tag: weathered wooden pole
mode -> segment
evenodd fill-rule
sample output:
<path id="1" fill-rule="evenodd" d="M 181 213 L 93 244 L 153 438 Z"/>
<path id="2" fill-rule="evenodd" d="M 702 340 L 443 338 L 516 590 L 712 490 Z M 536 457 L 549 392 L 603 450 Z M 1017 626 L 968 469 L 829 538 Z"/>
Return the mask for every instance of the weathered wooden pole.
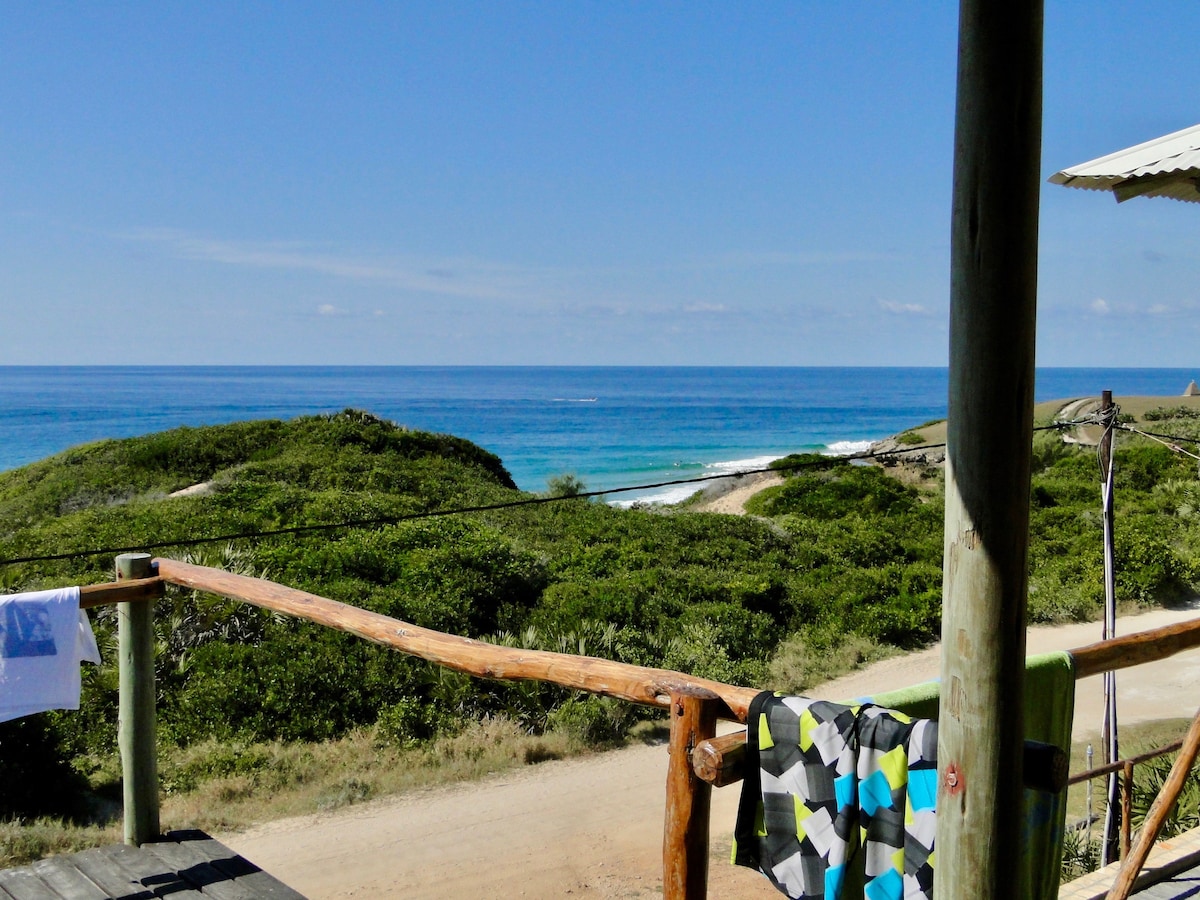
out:
<path id="1" fill-rule="evenodd" d="M 1132 813 L 1132 800 L 1134 769 L 1133 762 L 1126 760 L 1122 766 L 1121 805 L 1122 812 L 1121 819 L 1120 858 L 1123 860 L 1127 858 L 1130 850 L 1132 829 L 1131 825 Z"/>
<path id="2" fill-rule="evenodd" d="M 139 845 L 158 836 L 160 831 L 156 743 L 153 601 L 118 602 L 119 687 L 118 741 L 122 763 L 124 815 L 124 839 L 127 844 Z M 152 574 L 150 554 L 133 553 L 117 556 L 117 580 L 148 578 Z"/>
<path id="3" fill-rule="evenodd" d="M 663 846 L 663 900 L 705 900 L 707 893 L 708 855 L 711 785 L 699 779 L 693 771 L 692 752 L 700 742 L 714 737 L 718 713 L 725 705 L 716 694 L 701 688 L 682 687 L 671 691 L 669 758 Z"/>
<path id="4" fill-rule="evenodd" d="M 1034 380 L 1043 13 L 1041 0 L 961 0 L 951 250 L 950 373 L 945 537 L 942 687 L 940 706 L 936 895 L 944 900 L 1018 897 L 1024 890 L 1018 879 L 1022 817 L 1023 682 L 1025 655 L 1029 495 Z"/>

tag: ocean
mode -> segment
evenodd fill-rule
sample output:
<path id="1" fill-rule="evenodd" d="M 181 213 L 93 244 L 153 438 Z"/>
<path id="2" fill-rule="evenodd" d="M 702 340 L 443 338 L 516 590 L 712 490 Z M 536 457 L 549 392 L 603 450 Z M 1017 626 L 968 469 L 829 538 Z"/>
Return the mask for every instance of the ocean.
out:
<path id="1" fill-rule="evenodd" d="M 72 367 L 0 367 L 0 471 L 30 463 L 82 443 L 143 434 L 175 427 L 362 409 L 409 427 L 465 437 L 499 455 L 521 489 L 540 492 L 552 476 L 569 473 L 583 480 L 591 491 L 755 468 L 790 452 L 853 452 L 871 442 L 947 414 L 947 369 L 941 368 L 589 367 Z M 1036 398 L 1042 400 L 1097 395 L 1106 388 L 1118 395 L 1180 395 L 1197 372 L 1183 369 L 1047 369 L 1037 371 Z M 621 494 L 622 501 L 678 501 L 696 490 L 692 485 Z"/>

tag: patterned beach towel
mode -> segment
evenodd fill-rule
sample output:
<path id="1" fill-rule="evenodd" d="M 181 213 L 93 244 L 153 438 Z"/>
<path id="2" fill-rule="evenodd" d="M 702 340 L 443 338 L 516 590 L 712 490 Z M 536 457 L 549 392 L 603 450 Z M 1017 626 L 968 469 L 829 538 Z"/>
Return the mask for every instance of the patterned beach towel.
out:
<path id="1" fill-rule="evenodd" d="M 840 898 L 848 878 L 857 883 L 862 871 L 863 896 L 871 900 L 932 897 L 934 816 L 936 792 L 936 723 L 867 704 L 847 705 L 763 692 L 753 701 L 748 718 L 748 756 L 733 849 L 733 862 L 761 870 L 781 891 L 793 898 Z"/>

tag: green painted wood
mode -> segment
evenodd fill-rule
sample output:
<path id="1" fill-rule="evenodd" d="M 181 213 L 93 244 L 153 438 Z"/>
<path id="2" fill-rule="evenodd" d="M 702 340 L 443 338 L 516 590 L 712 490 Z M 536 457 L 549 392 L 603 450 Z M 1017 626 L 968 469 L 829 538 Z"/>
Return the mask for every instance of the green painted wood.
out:
<path id="1" fill-rule="evenodd" d="M 157 761 L 154 662 L 153 604 L 145 601 L 118 603 L 119 690 L 118 741 L 123 769 L 124 838 L 127 843 L 137 845 L 156 837 L 160 832 Z M 147 578 L 152 574 L 150 554 L 124 554 L 116 558 L 118 580 Z"/>

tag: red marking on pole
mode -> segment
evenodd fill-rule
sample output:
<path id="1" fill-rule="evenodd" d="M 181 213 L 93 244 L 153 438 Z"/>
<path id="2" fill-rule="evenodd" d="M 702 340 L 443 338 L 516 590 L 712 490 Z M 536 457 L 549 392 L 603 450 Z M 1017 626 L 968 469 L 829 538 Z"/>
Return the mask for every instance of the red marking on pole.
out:
<path id="1" fill-rule="evenodd" d="M 962 792 L 965 788 L 965 779 L 957 763 L 951 763 L 946 769 L 944 775 L 944 784 L 947 791 L 952 797 Z"/>

